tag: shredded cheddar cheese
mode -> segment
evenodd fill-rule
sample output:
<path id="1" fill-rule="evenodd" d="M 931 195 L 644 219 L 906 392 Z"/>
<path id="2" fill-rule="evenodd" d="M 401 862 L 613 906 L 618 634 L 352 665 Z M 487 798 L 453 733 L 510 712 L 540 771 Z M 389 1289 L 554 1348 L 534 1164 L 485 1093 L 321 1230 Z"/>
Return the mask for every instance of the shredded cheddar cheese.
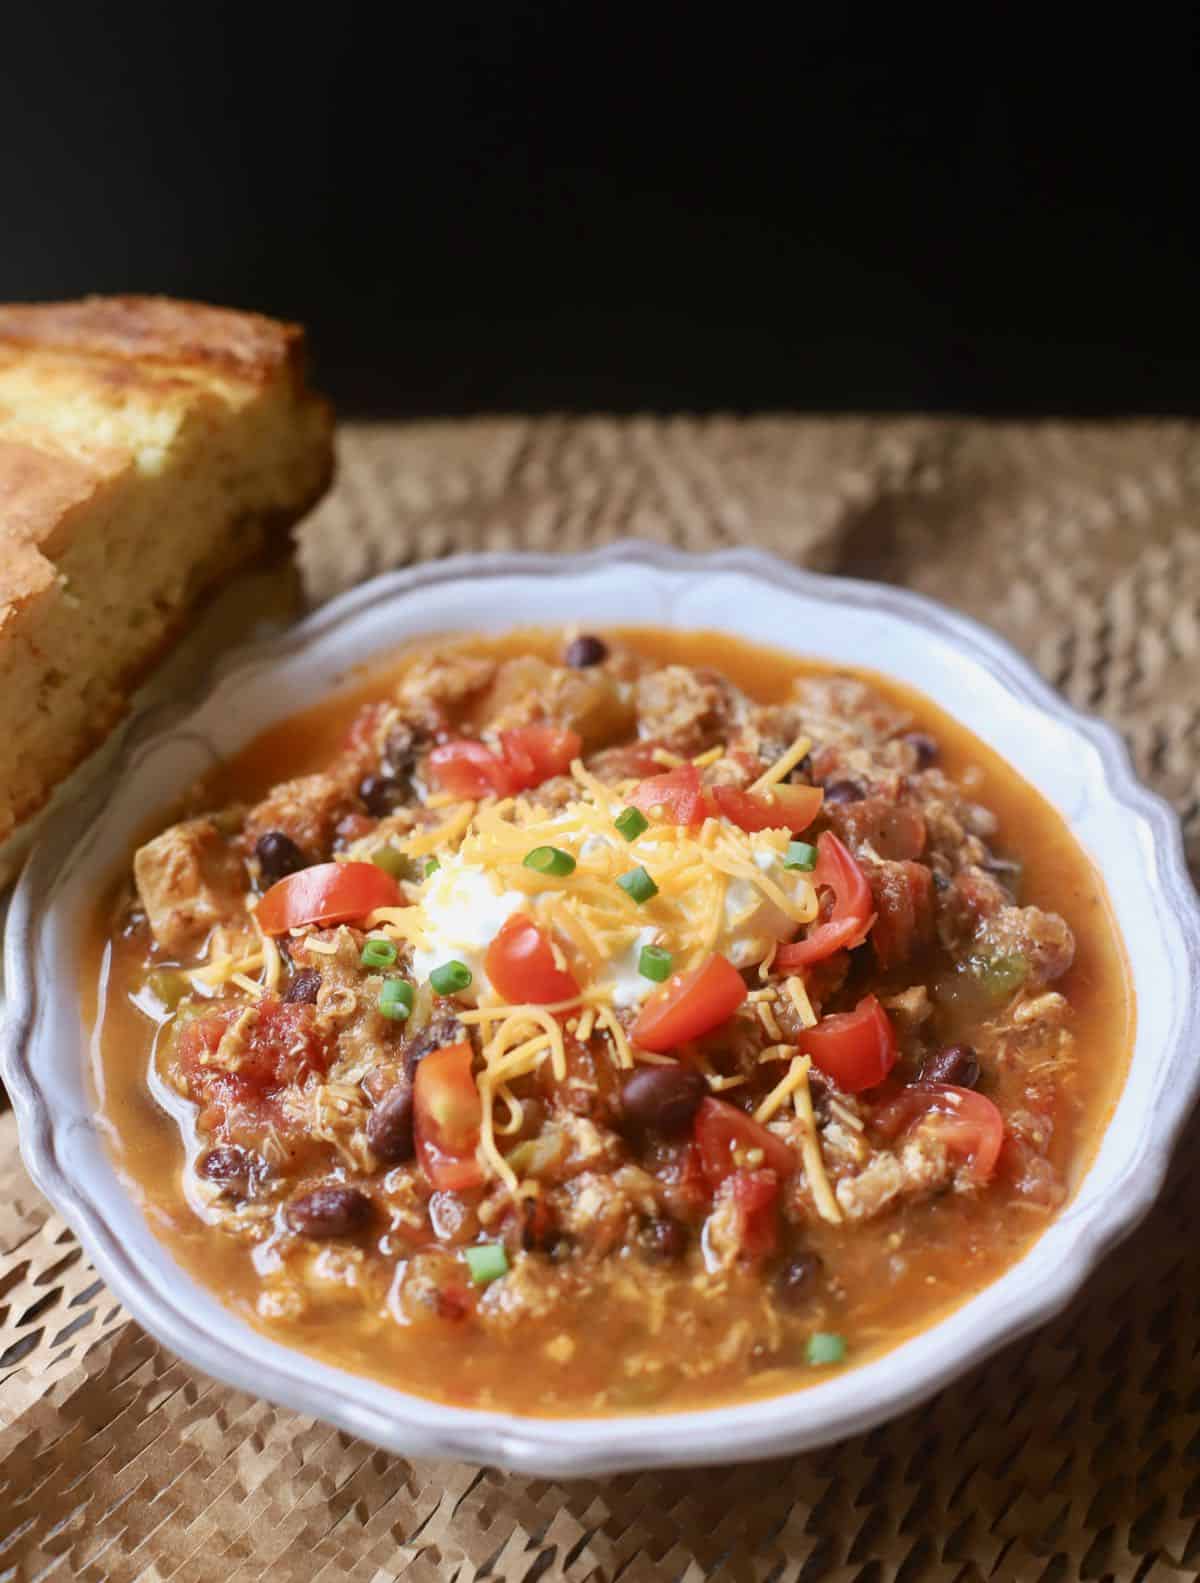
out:
<path id="1" fill-rule="evenodd" d="M 595 1018 L 597 1025 L 603 1028 L 608 1034 L 616 1051 L 619 1065 L 627 1069 L 634 1065 L 633 1051 L 625 1032 L 610 1009 L 602 1005 L 595 1009 Z"/>
<path id="2" fill-rule="evenodd" d="M 784 779 L 811 749 L 811 739 L 805 735 L 800 735 L 791 745 L 749 788 L 750 792 L 757 794 L 763 792 Z"/>
<path id="3" fill-rule="evenodd" d="M 478 1156 L 486 1174 L 515 1194 L 529 1190 L 502 1154 L 498 1140 L 520 1133 L 526 1113 L 514 1086 L 545 1065 L 559 1083 L 568 1076 L 568 1039 L 603 1040 L 617 1069 L 673 1063 L 677 1057 L 636 1047 L 627 1031 L 628 1011 L 658 987 L 641 968 L 648 943 L 671 957 L 676 973 L 698 965 L 719 950 L 741 969 L 757 968 L 765 981 L 779 943 L 817 917 L 818 899 L 810 876 L 782 866 L 791 831 L 785 826 L 749 832 L 722 816 L 710 815 L 697 827 L 674 826 L 659 808 L 630 840 L 615 823 L 638 782 L 603 783 L 577 760 L 570 767 L 577 794 L 564 805 L 542 806 L 536 793 L 475 803 L 439 793 L 425 803 L 436 814 L 430 825 L 391 836 L 391 847 L 409 859 L 438 858 L 429 873 L 402 883 L 407 904 L 375 908 L 362 921 L 368 932 L 399 943 L 413 978 L 423 981 L 438 963 L 463 960 L 470 976 L 454 1010 L 462 1025 L 477 1029 L 483 1065 L 475 1078 L 482 1108 Z M 486 952 L 504 921 L 516 912 L 529 913 L 544 932 L 557 970 L 576 976 L 580 993 L 553 1005 L 501 1002 L 486 973 Z M 193 980 L 209 989 L 231 982 L 253 1000 L 277 992 L 284 976 L 280 949 L 254 925 L 259 938 L 250 952 L 214 938 L 214 960 L 194 970 Z M 792 1056 L 778 1019 L 778 989 L 756 992 L 740 1015 L 766 1028 L 773 1060 Z M 806 1087 L 807 1057 L 765 1099 L 758 1113 L 768 1118 Z M 807 740 L 799 737 L 752 788 L 768 792 L 807 752 Z M 336 956 L 345 939 L 317 939 L 303 929 L 293 931 L 292 948 L 319 958 Z M 567 852 L 572 861 L 548 873 L 525 861 L 540 846 Z M 653 755 L 662 765 L 713 765 L 725 752 L 719 745 L 691 761 L 660 749 Z M 720 1093 L 746 1083 L 746 1074 L 726 1076 L 699 1061 L 711 1091 Z M 805 1027 L 815 1020 L 801 979 L 791 979 L 787 991 Z M 644 869 L 654 887 L 638 898 L 619 882 L 634 869 Z M 345 1013 L 334 990 L 322 1003 L 322 1017 Z M 370 857 L 369 838 L 344 855 Z"/>
<path id="4" fill-rule="evenodd" d="M 191 970 L 188 976 L 197 987 L 217 988 L 228 982 L 237 980 L 261 969 L 264 958 L 260 949 L 238 959 L 227 953 L 203 967 Z"/>
<path id="5" fill-rule="evenodd" d="M 432 828 L 416 832 L 396 844 L 398 849 L 403 855 L 413 858 L 431 855 L 440 847 L 450 845 L 459 840 L 470 825 L 476 806 L 473 802 L 458 803 L 457 811 L 441 824 Z"/>
<path id="6" fill-rule="evenodd" d="M 808 1057 L 793 1057 L 787 1073 L 767 1095 L 754 1112 L 754 1120 L 765 1124 L 779 1111 L 790 1096 L 803 1084 L 807 1085 Z M 778 1058 L 780 1051 L 789 1056 L 792 1052 L 792 1046 L 778 1045 L 763 1053 L 763 1058 Z"/>
<path id="7" fill-rule="evenodd" d="M 804 1028 L 813 1028 L 819 1020 L 813 1008 L 803 979 L 798 976 L 791 976 L 785 980 L 785 987 Z"/>
<path id="8" fill-rule="evenodd" d="M 824 1220 L 832 1224 L 840 1224 L 843 1217 L 829 1182 L 821 1151 L 808 1081 L 811 1058 L 806 1055 L 795 1058 L 793 1065 L 799 1069 L 799 1079 L 792 1092 L 794 1110 L 801 1128 L 800 1140 L 802 1161 L 818 1212 Z"/>
<path id="9" fill-rule="evenodd" d="M 338 949 L 336 941 L 321 941 L 308 937 L 297 943 L 308 953 L 313 953 L 323 955 L 335 955 Z"/>

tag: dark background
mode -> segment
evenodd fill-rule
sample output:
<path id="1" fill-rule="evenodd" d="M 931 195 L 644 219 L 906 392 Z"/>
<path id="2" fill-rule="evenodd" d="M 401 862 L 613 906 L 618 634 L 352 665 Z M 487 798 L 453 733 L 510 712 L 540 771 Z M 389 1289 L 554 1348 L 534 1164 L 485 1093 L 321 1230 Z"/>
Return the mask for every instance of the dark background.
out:
<path id="1" fill-rule="evenodd" d="M 311 326 L 321 378 L 345 410 L 406 413 L 567 409 L 860 409 L 1102 413 L 1200 411 L 1197 239 L 1197 74 L 1191 25 L 1150 24 L 1128 7 L 1107 34 L 1100 13 L 1074 9 L 1059 39 L 1035 13 L 978 7 L 926 32 L 904 16 L 849 7 L 815 21 L 801 8 L 565 5 L 539 4 L 269 11 L 251 6 L 27 5 L 5 8 L 0 74 L 0 298 L 30 299 L 124 290 L 173 292 L 298 317 Z"/>

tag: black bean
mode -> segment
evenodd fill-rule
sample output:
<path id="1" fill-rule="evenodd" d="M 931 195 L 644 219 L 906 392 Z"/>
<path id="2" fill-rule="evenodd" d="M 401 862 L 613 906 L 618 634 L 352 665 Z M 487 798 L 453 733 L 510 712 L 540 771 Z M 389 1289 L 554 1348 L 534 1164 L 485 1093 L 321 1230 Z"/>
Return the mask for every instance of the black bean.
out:
<path id="1" fill-rule="evenodd" d="M 209 1150 L 196 1161 L 196 1172 L 201 1178 L 221 1185 L 225 1192 L 236 1197 L 248 1197 L 266 1171 L 266 1162 L 258 1155 L 235 1146 L 223 1146 Z"/>
<path id="2" fill-rule="evenodd" d="M 359 785 L 358 794 L 370 815 L 382 819 L 391 814 L 405 799 L 408 788 L 393 776 L 373 774 L 365 777 Z"/>
<path id="3" fill-rule="evenodd" d="M 281 831 L 268 831 L 258 838 L 255 845 L 255 854 L 260 863 L 262 878 L 266 886 L 271 884 L 309 865 L 301 850 L 291 838 Z"/>
<path id="4" fill-rule="evenodd" d="M 414 1153 L 413 1100 L 412 1087 L 409 1082 L 401 1082 L 389 1089 L 372 1111 L 367 1121 L 366 1132 L 368 1143 L 379 1162 L 389 1165 L 401 1163 L 412 1158 Z"/>
<path id="5" fill-rule="evenodd" d="M 196 1176 L 201 1176 L 210 1183 L 237 1184 L 246 1184 L 252 1172 L 252 1160 L 244 1149 L 222 1148 L 210 1149 L 196 1161 Z"/>
<path id="6" fill-rule="evenodd" d="M 282 1001 L 288 1004 L 316 1004 L 322 981 L 320 972 L 306 968 L 294 975 L 283 994 Z"/>
<path id="7" fill-rule="evenodd" d="M 285 1217 L 289 1228 L 298 1234 L 317 1239 L 348 1236 L 362 1229 L 371 1218 L 373 1208 L 371 1198 L 355 1188 L 338 1184 L 326 1184 L 294 1199 L 286 1206 Z"/>
<path id="8" fill-rule="evenodd" d="M 430 731 L 424 726 L 410 721 L 399 721 L 389 730 L 384 747 L 380 773 L 404 783 L 410 775 L 415 766 L 419 753 L 433 741 Z"/>
<path id="9" fill-rule="evenodd" d="M 922 1065 L 919 1076 L 920 1081 L 944 1083 L 966 1088 L 974 1088 L 980 1079 L 980 1065 L 977 1054 L 973 1047 L 965 1044 L 954 1044 L 944 1048 L 927 1058 Z"/>
<path id="10" fill-rule="evenodd" d="M 423 1058 L 434 1050 L 461 1042 L 467 1037 L 462 1024 L 455 1017 L 443 1016 L 434 1019 L 426 1028 L 408 1041 L 404 1047 L 405 1070 L 409 1080 L 413 1079 L 416 1067 Z"/>
<path id="11" fill-rule="evenodd" d="M 522 1248 L 529 1252 L 539 1252 L 554 1258 L 560 1243 L 568 1240 L 557 1226 L 554 1216 L 545 1199 L 524 1199 L 523 1220 L 521 1231 Z"/>
<path id="12" fill-rule="evenodd" d="M 689 1130 L 697 1109 L 708 1092 L 708 1085 L 702 1074 L 690 1067 L 675 1064 L 668 1066 L 645 1066 L 634 1072 L 624 1083 L 620 1095 L 625 1122 L 635 1131 L 654 1130 L 665 1137 L 678 1136 Z"/>
<path id="13" fill-rule="evenodd" d="M 654 1262 L 676 1262 L 686 1254 L 689 1239 L 687 1229 L 678 1221 L 669 1217 L 660 1217 L 648 1221 L 643 1227 L 639 1235 L 639 1240 L 644 1252 Z"/>
<path id="14" fill-rule="evenodd" d="M 809 1253 L 801 1253 L 788 1260 L 779 1271 L 775 1282 L 778 1298 L 785 1307 L 801 1307 L 815 1294 L 823 1269 L 823 1263 L 819 1256 Z"/>
<path id="15" fill-rule="evenodd" d="M 862 800 L 866 794 L 863 789 L 857 782 L 846 779 L 842 779 L 826 784 L 824 790 L 824 799 L 826 803 L 841 804 L 847 804 Z"/>
<path id="16" fill-rule="evenodd" d="M 565 656 L 565 661 L 568 666 L 574 668 L 588 668 L 601 663 L 608 657 L 609 650 L 606 644 L 595 635 L 579 635 L 568 645 Z"/>
<path id="17" fill-rule="evenodd" d="M 829 1078 L 813 1066 L 808 1073 L 808 1084 L 811 1102 L 817 1119 L 822 1121 L 828 1118 L 830 1111 L 830 1104 L 834 1086 Z"/>
<path id="18" fill-rule="evenodd" d="M 905 734 L 903 739 L 913 748 L 916 756 L 918 770 L 926 769 L 936 762 L 940 754 L 939 744 L 930 734 L 919 731 L 912 731 Z"/>

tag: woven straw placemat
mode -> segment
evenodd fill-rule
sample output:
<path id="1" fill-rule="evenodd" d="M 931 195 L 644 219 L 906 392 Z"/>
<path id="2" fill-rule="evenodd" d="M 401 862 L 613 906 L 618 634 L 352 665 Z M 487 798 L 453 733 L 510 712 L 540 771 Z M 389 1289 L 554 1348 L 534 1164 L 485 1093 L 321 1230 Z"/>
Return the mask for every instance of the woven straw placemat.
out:
<path id="1" fill-rule="evenodd" d="M 141 1332 L 104 1291 L 71 1234 L 34 1192 L 17 1159 L 12 1114 L 0 1116 L 0 1579 L 324 1579 L 687 1580 L 1074 1578 L 1194 1576 L 1200 1559 L 1200 1240 L 1194 1230 L 1200 1168 L 1186 1142 L 1157 1211 L 1103 1266 L 1068 1313 L 907 1416 L 835 1448 L 772 1464 L 556 1484 L 448 1464 L 408 1463 L 194 1375 Z M 1181 424 L 989 426 L 967 422 L 772 420 L 522 421 L 352 427 L 343 434 L 341 484 L 303 538 L 302 564 L 314 600 L 397 562 L 489 546 L 571 550 L 629 534 L 700 548 L 751 541 L 816 567 L 900 581 L 975 614 L 1010 636 L 1074 702 L 1105 714 L 1125 732 L 1142 776 L 1174 801 L 1184 818 L 1194 871 L 1200 858 L 1200 431 Z"/>

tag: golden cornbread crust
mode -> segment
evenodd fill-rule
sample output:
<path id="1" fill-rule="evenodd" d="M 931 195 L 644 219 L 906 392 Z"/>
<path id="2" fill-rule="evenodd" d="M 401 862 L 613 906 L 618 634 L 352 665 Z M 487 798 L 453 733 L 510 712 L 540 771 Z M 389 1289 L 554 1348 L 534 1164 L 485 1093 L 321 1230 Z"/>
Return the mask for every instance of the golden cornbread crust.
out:
<path id="1" fill-rule="evenodd" d="M 257 315 L 167 298 L 121 296 L 91 297 L 73 302 L 0 306 L 0 344 L 17 347 L 51 349 L 112 359 L 114 373 L 136 374 L 139 365 L 147 363 L 226 370 L 250 379 L 274 379 L 285 368 L 303 376 L 305 337 L 303 327 Z"/>
<path id="2" fill-rule="evenodd" d="M 40 305 L 0 305 L 0 847 L 44 804 L 54 786 L 103 738 L 127 708 L 131 692 L 202 601 L 275 543 L 326 491 L 333 473 L 332 410 L 306 386 L 304 330 L 257 315 L 159 298 L 119 297 Z"/>

